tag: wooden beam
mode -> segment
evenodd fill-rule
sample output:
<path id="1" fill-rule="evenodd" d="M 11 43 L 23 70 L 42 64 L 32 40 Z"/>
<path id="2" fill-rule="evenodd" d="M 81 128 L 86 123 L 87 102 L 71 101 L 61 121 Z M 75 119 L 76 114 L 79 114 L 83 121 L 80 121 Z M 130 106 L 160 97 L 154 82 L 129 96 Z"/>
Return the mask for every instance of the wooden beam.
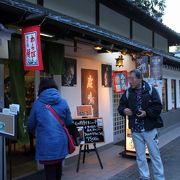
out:
<path id="1" fill-rule="evenodd" d="M 95 4 L 96 14 L 96 25 L 98 25 L 99 27 L 100 21 L 100 4 L 99 0 L 96 0 L 96 6 Z"/>
<path id="2" fill-rule="evenodd" d="M 133 39 L 133 21 L 134 20 L 130 19 L 130 39 Z"/>
<path id="3" fill-rule="evenodd" d="M 153 30 L 152 32 L 152 45 L 153 49 L 155 45 L 155 34 Z"/>
<path id="4" fill-rule="evenodd" d="M 43 6 L 44 6 L 44 0 L 37 0 L 37 4 Z"/>

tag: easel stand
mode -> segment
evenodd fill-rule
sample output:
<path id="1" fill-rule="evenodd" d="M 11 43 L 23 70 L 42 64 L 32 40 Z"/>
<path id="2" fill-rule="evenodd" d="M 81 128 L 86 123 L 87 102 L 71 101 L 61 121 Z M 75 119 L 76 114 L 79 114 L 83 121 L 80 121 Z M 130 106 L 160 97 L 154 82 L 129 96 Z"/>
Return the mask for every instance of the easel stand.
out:
<path id="1" fill-rule="evenodd" d="M 103 167 L 100 157 L 98 153 L 98 151 L 96 147 L 96 143 L 93 143 L 94 148 L 93 149 L 89 149 L 89 144 L 81 144 L 80 147 L 79 151 L 78 160 L 76 172 L 80 171 L 79 170 L 80 160 L 81 156 L 81 152 L 83 152 L 83 165 L 85 162 L 86 152 L 88 152 L 88 153 L 92 151 L 95 151 L 100 165 L 102 170 L 103 168 Z M 84 146 L 84 149 L 81 148 Z"/>

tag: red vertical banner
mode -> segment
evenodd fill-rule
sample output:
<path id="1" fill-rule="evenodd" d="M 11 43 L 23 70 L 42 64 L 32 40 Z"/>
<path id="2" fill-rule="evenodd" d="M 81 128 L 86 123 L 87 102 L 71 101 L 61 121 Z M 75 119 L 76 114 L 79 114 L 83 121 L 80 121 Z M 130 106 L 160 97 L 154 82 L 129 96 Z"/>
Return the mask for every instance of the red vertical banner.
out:
<path id="1" fill-rule="evenodd" d="M 26 27 L 22 29 L 22 47 L 23 57 L 24 69 L 25 71 L 32 70 L 42 70 L 44 69 L 43 65 L 41 49 L 40 32 L 40 27 L 39 25 L 35 25 L 37 26 Z"/>

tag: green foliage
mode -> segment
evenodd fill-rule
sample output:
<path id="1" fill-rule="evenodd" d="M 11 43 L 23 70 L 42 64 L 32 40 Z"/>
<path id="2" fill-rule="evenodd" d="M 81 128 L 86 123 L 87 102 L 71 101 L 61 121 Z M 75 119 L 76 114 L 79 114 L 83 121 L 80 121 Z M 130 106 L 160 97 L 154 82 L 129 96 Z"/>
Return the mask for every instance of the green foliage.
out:
<path id="1" fill-rule="evenodd" d="M 164 15 L 164 11 L 166 6 L 165 4 L 165 0 L 129 0 L 134 4 L 146 11 L 146 12 L 157 20 L 161 22 L 162 22 L 162 16 Z"/>

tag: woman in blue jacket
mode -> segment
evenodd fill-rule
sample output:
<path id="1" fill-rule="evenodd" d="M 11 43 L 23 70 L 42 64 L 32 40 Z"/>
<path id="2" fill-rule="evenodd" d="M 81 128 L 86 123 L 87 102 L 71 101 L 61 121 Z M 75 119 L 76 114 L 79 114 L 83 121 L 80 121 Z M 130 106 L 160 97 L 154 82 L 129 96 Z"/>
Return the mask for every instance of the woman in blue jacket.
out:
<path id="1" fill-rule="evenodd" d="M 62 161 L 68 154 L 68 139 L 62 127 L 58 121 L 50 111 L 46 108 L 46 104 L 50 105 L 54 109 L 64 122 L 67 125 L 71 125 L 72 121 L 71 113 L 67 103 L 59 94 L 58 88 L 55 82 L 52 78 L 46 78 L 40 82 L 38 95 L 40 96 L 35 101 L 31 110 L 30 116 L 28 122 L 28 128 L 29 132 L 34 133 L 36 137 L 36 160 L 40 160 L 40 163 L 44 164 L 46 179 L 49 180 L 57 180 L 61 179 L 62 169 Z"/>

